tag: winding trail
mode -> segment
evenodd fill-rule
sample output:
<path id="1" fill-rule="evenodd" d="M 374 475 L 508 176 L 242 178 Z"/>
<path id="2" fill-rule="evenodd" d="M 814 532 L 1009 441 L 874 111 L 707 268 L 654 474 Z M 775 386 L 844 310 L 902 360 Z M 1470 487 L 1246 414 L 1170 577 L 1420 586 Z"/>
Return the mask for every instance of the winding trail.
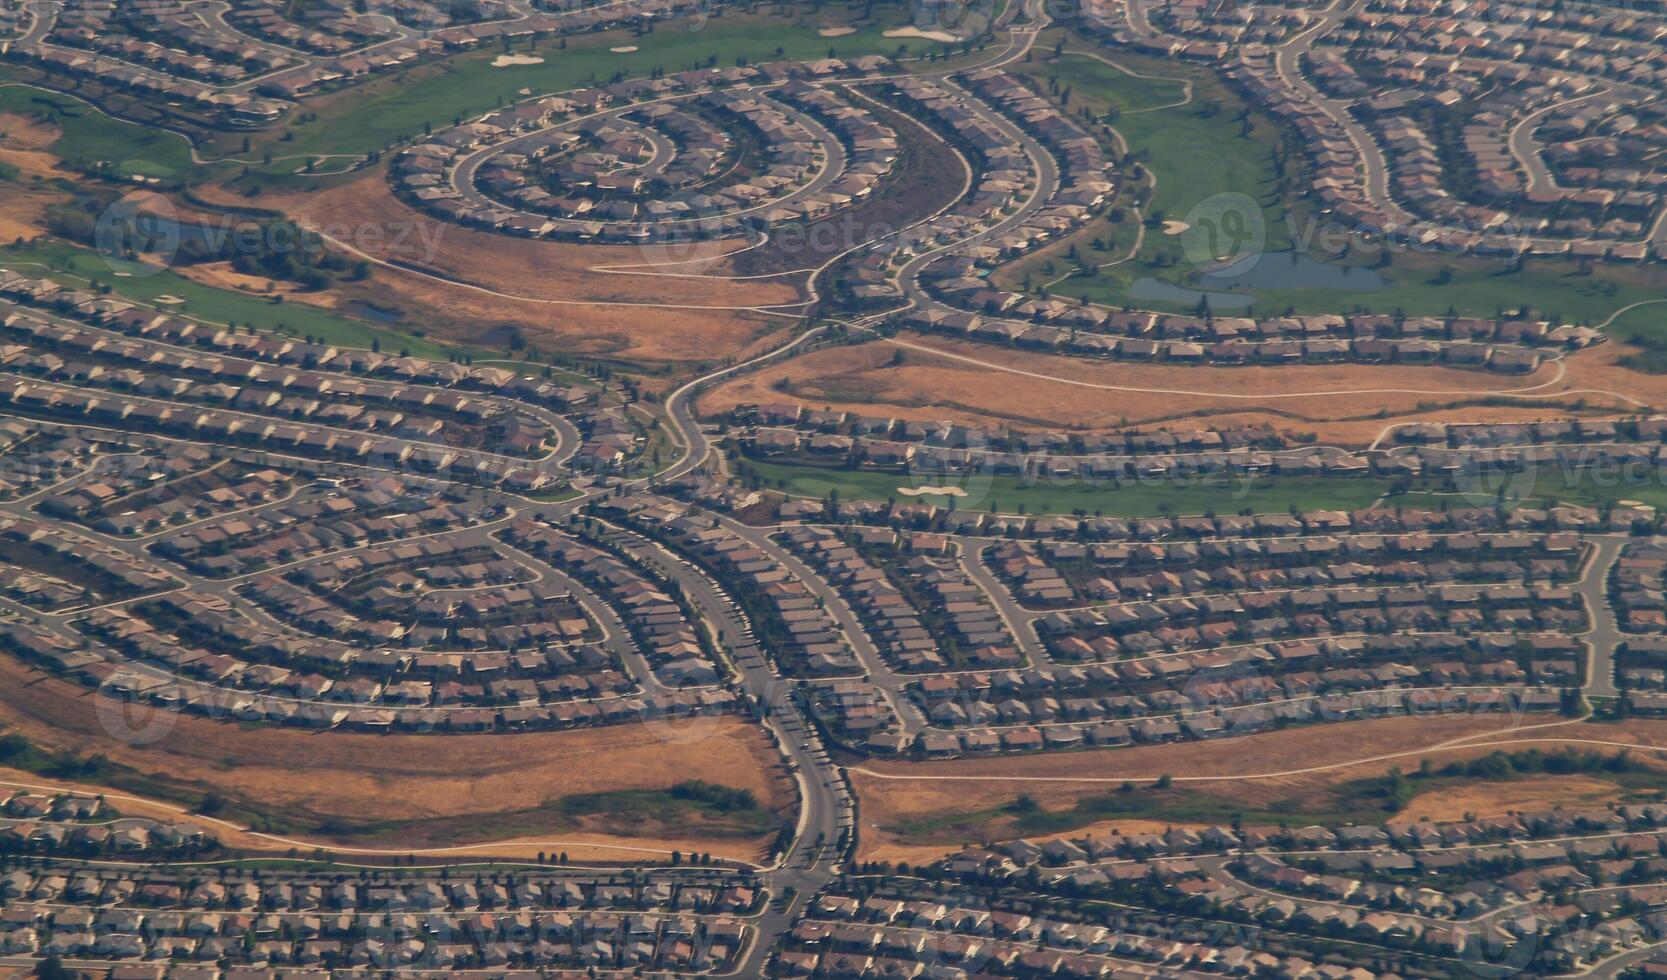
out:
<path id="1" fill-rule="evenodd" d="M 1624 306 L 1616 310 L 1606 319 L 1595 325 L 1595 329 L 1601 330 L 1607 328 L 1622 316 L 1636 309 L 1652 305 L 1667 303 L 1667 298 L 1658 298 L 1639 301 Z"/>
<path id="2" fill-rule="evenodd" d="M 1156 106 L 1124 111 L 1121 115 L 1134 115 L 1183 107 L 1190 104 L 1194 98 L 1193 80 L 1189 78 L 1147 74 L 1135 71 L 1096 52 L 1067 48 L 1062 51 L 1062 55 L 1072 55 L 1082 57 L 1102 63 L 1133 78 L 1145 80 L 1174 82 L 1182 86 L 1182 98 L 1177 101 Z"/>

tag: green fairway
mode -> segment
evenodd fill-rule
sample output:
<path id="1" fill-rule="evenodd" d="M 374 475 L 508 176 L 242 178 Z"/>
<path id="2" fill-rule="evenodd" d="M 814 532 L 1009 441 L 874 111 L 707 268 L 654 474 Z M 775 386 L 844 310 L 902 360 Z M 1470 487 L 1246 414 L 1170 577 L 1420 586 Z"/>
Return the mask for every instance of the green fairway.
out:
<path id="1" fill-rule="evenodd" d="M 1180 219 L 1201 202 L 1217 194 L 1240 194 L 1261 203 L 1268 250 L 1289 248 L 1286 223 L 1275 189 L 1279 177 L 1273 161 L 1278 138 L 1271 125 L 1251 115 L 1248 127 L 1240 112 L 1248 107 L 1209 71 L 1092 48 L 1091 42 L 1072 38 L 1062 56 L 1015 65 L 1012 70 L 1031 77 L 1043 91 L 1054 90 L 1074 114 L 1086 109 L 1101 120 L 1115 112 L 1113 127 L 1123 138 L 1130 153 L 1157 178 L 1157 186 L 1147 209 L 1147 216 Z M 1176 237 L 1149 233 L 1140 254 L 1144 261 L 1183 259 Z"/>
<path id="2" fill-rule="evenodd" d="M 398 333 L 298 301 L 274 303 L 264 298 L 200 284 L 177 274 L 67 244 L 44 243 L 0 247 L 0 266 L 47 276 L 69 285 L 96 283 L 108 286 L 121 297 L 169 312 L 222 324 L 253 325 L 257 330 L 281 332 L 297 337 L 312 336 L 343 347 L 368 348 L 376 341 L 390 354 L 404 349 L 417 356 L 446 360 L 448 349 L 419 337 Z M 158 298 L 170 296 L 185 300 L 180 304 L 158 304 Z"/>
<path id="3" fill-rule="evenodd" d="M 934 477 L 868 470 L 851 470 L 805 464 L 743 460 L 735 464 L 738 477 L 757 476 L 764 487 L 799 496 L 823 499 L 832 491 L 847 499 L 915 501 L 967 511 L 1038 514 L 1075 514 L 1130 517 L 1164 514 L 1195 515 L 1211 512 L 1229 514 L 1246 510 L 1265 513 L 1320 509 L 1354 509 L 1369 506 L 1388 490 L 1388 481 L 1371 478 L 1221 478 L 1202 481 L 1150 480 L 1117 485 L 1087 480 L 1064 481 L 1003 475 Z M 926 493 L 910 495 L 900 490 L 953 485 L 965 491 L 965 496 Z"/>
<path id="4" fill-rule="evenodd" d="M 1533 260 L 1514 273 L 1505 263 L 1465 257 L 1395 253 L 1391 266 L 1372 270 L 1387 282 L 1384 289 L 1356 292 L 1343 289 L 1255 289 L 1256 312 L 1276 315 L 1289 308 L 1303 314 L 1340 313 L 1358 308 L 1369 312 L 1440 316 L 1450 314 L 1492 317 L 1502 312 L 1526 308 L 1557 322 L 1599 323 L 1628 304 L 1660 296 L 1667 277 L 1659 268 L 1613 266 L 1584 274 L 1574 262 Z"/>
<path id="5" fill-rule="evenodd" d="M 73 97 L 23 85 L 9 84 L 0 87 L 0 113 L 41 116 L 61 130 L 61 135 L 48 149 L 75 168 L 90 168 L 102 163 L 108 164 L 116 175 L 126 178 L 136 176 L 166 179 L 182 176 L 192 168 L 189 144 L 182 136 L 113 119 L 92 106 Z"/>
<path id="6" fill-rule="evenodd" d="M 283 158 L 372 152 L 423 134 L 425 126 L 436 129 L 534 94 L 543 94 L 649 75 L 658 69 L 668 73 L 712 65 L 720 67 L 774 60 L 807 60 L 829 56 L 896 55 L 901 45 L 916 55 L 943 48 L 938 43 L 910 38 L 886 38 L 883 31 L 907 21 L 903 7 L 880 7 L 874 20 L 839 38 L 819 35 L 819 24 L 840 22 L 839 8 L 830 8 L 826 16 L 808 16 L 801 22 L 729 12 L 722 17 L 666 22 L 642 37 L 623 31 L 568 38 L 565 50 L 555 38 L 515 44 L 513 53 L 544 58 L 543 64 L 491 67 L 503 50 L 499 45 L 448 60 L 442 68 L 417 68 L 396 79 L 372 81 L 343 96 L 324 99 L 290 127 L 291 140 L 260 143 L 257 152 L 270 152 L 277 162 L 263 169 L 270 175 L 292 174 L 300 164 Z M 614 52 L 615 47 L 633 47 L 634 51 Z"/>
<path id="7" fill-rule="evenodd" d="M 1292 247 L 1278 189 L 1279 171 L 1274 159 L 1279 137 L 1271 123 L 1247 112 L 1248 106 L 1207 70 L 1106 49 L 1078 36 L 1048 33 L 1035 60 L 1014 65 L 1011 70 L 1031 78 L 1036 88 L 1051 94 L 1076 116 L 1086 109 L 1095 119 L 1106 121 L 1119 133 L 1129 153 L 1157 182 L 1143 213 L 1152 222 L 1135 257 L 1089 276 L 1073 276 L 1053 285 L 1053 293 L 1121 306 L 1132 302 L 1127 293 L 1134 280 L 1161 274 L 1165 278 L 1192 272 L 1180 237 L 1164 233 L 1161 221 L 1186 219 L 1194 208 L 1221 195 L 1241 195 L 1259 208 L 1264 249 L 1277 251 Z M 1132 214 L 1109 234 L 1101 227 L 1079 237 L 1080 262 L 1094 266 L 1125 257 L 1134 241 L 1136 223 Z M 1071 272 L 1075 264 L 1056 254 L 1021 265 L 1033 283 L 1049 282 Z M 1117 206 L 1125 208 L 1150 187 L 1145 179 L 1129 179 Z M 1193 304 L 1140 301 L 1140 307 L 1190 309 Z M 1056 58 L 1047 49 L 1066 37 L 1066 50 Z M 1101 239 L 1102 248 L 1090 247 L 1093 239 Z"/>
<path id="8" fill-rule="evenodd" d="M 1623 502 L 1634 502 L 1667 511 L 1667 472 L 1653 466 L 1622 467 L 1601 465 L 1570 472 L 1556 465 L 1543 465 L 1534 470 L 1520 473 L 1497 473 L 1462 479 L 1456 491 L 1415 490 L 1386 499 L 1384 505 L 1426 509 L 1443 509 L 1492 505 L 1500 501 L 1512 506 L 1540 508 L 1561 504 L 1599 508 Z"/>

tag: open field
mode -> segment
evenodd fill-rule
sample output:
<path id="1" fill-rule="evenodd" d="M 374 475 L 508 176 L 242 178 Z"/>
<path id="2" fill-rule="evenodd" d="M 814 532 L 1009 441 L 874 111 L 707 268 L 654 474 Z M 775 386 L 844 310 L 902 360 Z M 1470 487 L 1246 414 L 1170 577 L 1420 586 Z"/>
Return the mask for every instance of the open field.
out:
<path id="1" fill-rule="evenodd" d="M 0 113 L 23 116 L 57 131 L 57 137 L 45 145 L 31 148 L 48 150 L 74 168 L 85 169 L 107 165 L 116 176 L 167 179 L 181 176 L 192 167 L 188 142 L 177 134 L 150 129 L 108 117 L 95 108 L 72 97 L 22 85 L 0 84 Z"/>
<path id="2" fill-rule="evenodd" d="M 1146 218 L 1183 220 L 1195 206 L 1218 195 L 1239 195 L 1259 209 L 1251 219 L 1263 229 L 1263 248 L 1276 251 L 1291 247 L 1279 189 L 1280 171 L 1274 160 L 1281 138 L 1273 125 L 1258 114 L 1241 115 L 1248 107 L 1209 70 L 1107 51 L 1094 42 L 1059 31 L 1044 34 L 1042 44 L 1048 48 L 1064 40 L 1067 51 L 1014 66 L 1015 73 L 1029 77 L 1041 91 L 1069 89 L 1068 110 L 1086 110 L 1103 119 L 1114 113 L 1111 125 L 1122 140 L 1111 140 L 1115 150 L 1126 150 L 1157 179 L 1145 213 Z M 1130 283 L 1154 270 L 1187 263 L 1180 238 L 1149 229 L 1136 260 L 1056 285 L 1056 293 L 1124 304 Z M 1124 255 L 1132 239 L 1113 240 L 1104 252 L 1082 249 L 1083 262 L 1096 264 Z M 1050 270 L 1045 259 L 1025 266 L 1037 280 L 1051 279 L 1071 268 L 1069 263 L 1058 263 Z M 1146 181 L 1131 181 L 1131 188 L 1147 189 Z"/>
<path id="3" fill-rule="evenodd" d="M 1405 493 L 1386 499 L 1385 505 L 1435 509 L 1459 506 L 1491 506 L 1500 500 L 1540 508 L 1563 504 L 1600 508 L 1623 501 L 1634 501 L 1667 512 L 1667 473 L 1653 466 L 1592 466 L 1579 470 L 1547 465 L 1514 473 L 1497 472 L 1461 479 L 1457 490 L 1432 490 L 1415 485 Z"/>
<path id="4" fill-rule="evenodd" d="M 691 721 L 674 727 L 647 725 L 558 733 L 456 736 L 316 734 L 266 727 L 246 727 L 163 713 L 166 734 L 149 744 L 133 746 L 109 734 L 91 693 L 0 657 L 0 723 L 42 749 L 108 760 L 104 780 L 122 793 L 193 805 L 209 792 L 227 799 L 227 815 L 279 835 L 337 847 L 421 849 L 528 840 L 513 853 L 536 854 L 555 840 L 701 850 L 751 860 L 768 843 L 766 835 L 735 836 L 737 824 L 672 807 L 658 794 L 683 781 L 698 780 L 751 792 L 767 809 L 783 812 L 794 795 L 775 752 L 755 727 L 727 718 Z M 600 802 L 583 800 L 589 794 L 623 794 Z"/>
<path id="5" fill-rule="evenodd" d="M 1056 514 L 1090 514 L 1119 517 L 1151 516 L 1163 513 L 1185 516 L 1209 512 L 1230 513 L 1246 510 L 1262 513 L 1329 508 L 1355 509 L 1372 505 L 1389 489 L 1389 481 L 1373 479 L 1283 478 L 1222 477 L 1205 480 L 1147 480 L 1119 485 L 1083 480 L 1028 479 L 1003 475 L 908 474 L 739 459 L 731 465 L 737 477 L 760 477 L 763 486 L 799 496 L 821 499 L 836 491 L 844 499 L 903 500 L 900 490 L 948 484 L 964 491 L 962 496 L 914 492 L 907 499 L 965 511 L 986 510 L 1003 513 Z"/>
<path id="6" fill-rule="evenodd" d="M 63 131 L 56 122 L 33 113 L 8 111 L 0 114 L 0 162 L 15 167 L 23 179 L 49 179 L 67 176 L 69 172 L 59 167 L 60 158 L 49 150 L 63 139 Z"/>
<path id="7" fill-rule="evenodd" d="M 24 111 L 0 111 L 0 242 L 30 239 L 46 233 L 48 208 L 67 197 L 65 179 L 75 176 L 50 149 L 65 138 L 63 129 L 46 114 Z M 9 91 L 0 87 L 0 95 Z"/>
<path id="8" fill-rule="evenodd" d="M 975 424 L 998 422 L 1019 428 L 1106 429 L 1135 425 L 1264 423 L 1314 436 L 1321 444 L 1366 445 L 1386 426 L 1476 402 L 1494 391 L 1535 388 L 1554 379 L 1556 368 L 1547 366 L 1531 376 L 1506 376 L 1434 366 L 1350 364 L 1273 367 L 1217 367 L 1105 362 L 904 333 L 897 344 L 875 343 L 827 349 L 732 380 L 702 395 L 700 407 L 705 416 L 721 415 L 739 404 L 793 401 L 815 408 L 829 407 L 913 419 L 944 419 Z M 1613 359 L 1622 352 L 1602 349 L 1570 355 L 1568 375 L 1561 384 L 1534 392 L 1543 395 L 1584 388 L 1616 389 L 1656 404 L 1667 403 L 1667 389 L 1654 377 L 1620 367 Z M 1579 398 L 1587 410 L 1637 411 L 1622 399 L 1592 393 L 1511 402 L 1504 410 L 1539 417 L 1568 417 Z M 1495 417 L 1491 404 L 1478 417 Z"/>
<path id="9" fill-rule="evenodd" d="M 1514 272 L 1501 263 L 1480 259 L 1392 250 L 1392 264 L 1372 270 L 1386 281 L 1381 289 L 1357 292 L 1349 289 L 1292 289 L 1270 288 L 1255 290 L 1255 309 L 1265 314 L 1290 309 L 1300 314 L 1322 314 L 1357 309 L 1368 312 L 1440 316 L 1452 314 L 1491 317 L 1503 310 L 1530 310 L 1535 316 L 1565 322 L 1600 323 L 1619 309 L 1638 301 L 1658 297 L 1667 285 L 1667 271 L 1658 266 L 1606 266 L 1586 274 L 1573 262 L 1535 260 Z M 1443 269 L 1451 271 L 1451 279 L 1444 282 L 1437 278 Z M 1279 261 L 1279 256 L 1266 256 L 1263 261 Z"/>
<path id="10" fill-rule="evenodd" d="M 1536 810 L 1601 806 L 1621 795 L 1622 786 L 1613 781 L 1597 777 L 1560 775 L 1528 778 L 1507 782 L 1471 782 L 1465 785 L 1446 787 L 1419 794 L 1397 815 L 1398 819 L 1441 821 L 1457 821 L 1465 819 L 1467 814 L 1498 815 L 1510 810 Z"/>
<path id="11" fill-rule="evenodd" d="M 0 180 L 0 241 L 15 241 L 21 239 L 32 239 L 46 233 L 48 224 L 47 213 L 51 206 L 61 200 L 62 196 L 45 187 L 21 182 L 8 183 Z M 8 164 L 0 152 L 0 170 Z"/>
<path id="12" fill-rule="evenodd" d="M 734 244 L 696 245 L 688 256 L 676 249 L 676 259 L 713 257 L 713 262 L 675 268 L 715 278 L 658 275 L 665 254 L 653 247 L 588 245 L 536 241 L 465 228 L 432 219 L 396 200 L 379 168 L 347 184 L 319 191 L 264 195 L 253 203 L 285 212 L 303 225 L 327 232 L 361 253 L 402 267 L 375 266 L 369 283 L 345 286 L 345 295 L 363 294 L 405 321 L 463 341 L 513 326 L 533 345 L 557 346 L 569 352 L 658 361 L 702 360 L 736 353 L 779 322 L 743 308 L 792 303 L 801 298 L 795 286 L 778 281 L 726 281 L 723 251 Z"/>
<path id="13" fill-rule="evenodd" d="M 118 296 L 152 306 L 159 296 L 183 297 L 185 303 L 169 307 L 169 311 L 218 323 L 250 324 L 260 330 L 313 336 L 338 345 L 366 348 L 379 341 L 390 352 L 403 349 L 417 355 L 445 360 L 448 349 L 423 338 L 380 327 L 304 302 L 273 302 L 271 298 L 215 287 L 152 265 L 133 262 L 74 245 L 55 242 L 0 247 L 0 265 L 21 270 L 49 271 L 53 277 L 109 285 Z"/>
<path id="14" fill-rule="evenodd" d="M 1206 742 L 1033 756 L 924 763 L 870 761 L 851 773 L 861 801 L 863 856 L 870 859 L 917 860 L 975 843 L 1029 833 L 1059 833 L 1088 826 L 1109 827 L 1127 820 L 1173 824 L 1226 823 L 1238 814 L 1246 824 L 1335 820 L 1379 821 L 1461 810 L 1485 815 L 1558 802 L 1557 790 L 1541 777 L 1482 782 L 1448 782 L 1397 813 L 1362 792 L 1395 767 L 1411 773 L 1426 756 L 1437 766 L 1502 750 L 1618 752 L 1628 745 L 1667 746 L 1667 722 L 1583 723 L 1531 715 L 1520 730 L 1502 715 L 1457 716 L 1347 722 Z M 1597 775 L 1560 776 L 1563 802 L 1601 803 L 1620 796 L 1626 778 Z M 1152 789 L 1150 781 L 1167 772 L 1177 779 L 1169 789 Z M 1120 788 L 1125 778 L 1138 784 L 1133 793 Z M 1639 761 L 1655 758 L 1654 753 L 1636 753 Z"/>

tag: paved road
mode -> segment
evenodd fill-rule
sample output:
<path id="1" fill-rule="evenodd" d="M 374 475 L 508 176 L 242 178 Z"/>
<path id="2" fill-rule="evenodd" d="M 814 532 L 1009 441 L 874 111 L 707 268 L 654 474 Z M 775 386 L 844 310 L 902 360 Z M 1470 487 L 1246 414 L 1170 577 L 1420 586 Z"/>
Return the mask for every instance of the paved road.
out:
<path id="1" fill-rule="evenodd" d="M 1024 609 L 1015 599 L 1005 584 L 999 581 L 982 559 L 982 550 L 997 543 L 997 539 L 965 538 L 960 558 L 962 566 L 972 579 L 989 598 L 1032 667 L 1051 667 L 1053 662 L 1035 627 L 1035 621 L 1041 614 Z"/>
<path id="2" fill-rule="evenodd" d="M 1627 535 L 1600 535 L 1587 538 L 1595 546 L 1576 587 L 1587 608 L 1592 626 L 1582 635 L 1592 650 L 1584 691 L 1587 696 L 1614 697 L 1619 695 L 1615 675 L 1614 652 L 1624 638 L 1618 627 L 1614 609 L 1609 601 L 1608 586 L 1611 571 L 1628 539 Z"/>
<path id="3" fill-rule="evenodd" d="M 840 769 L 832 761 L 818 733 L 792 695 L 793 685 L 776 674 L 738 605 L 698 568 L 656 543 L 626 530 L 613 529 L 606 534 L 610 543 L 678 585 L 713 631 L 723 637 L 741 691 L 759 705 L 764 723 L 780 745 L 800 786 L 801 806 L 793 840 L 777 866 L 763 876 L 766 883 L 778 897 L 791 887 L 797 895 L 787 907 L 773 910 L 759 921 L 760 937 L 737 974 L 746 977 L 763 976 L 763 964 L 780 933 L 788 929 L 801 903 L 831 881 L 841 863 L 841 833 L 853 833 L 853 801 Z"/>
<path id="4" fill-rule="evenodd" d="M 877 648 L 842 594 L 796 556 L 770 539 L 770 529 L 755 528 L 725 517 L 717 517 L 722 526 L 758 546 L 808 587 L 843 631 L 868 681 L 876 687 L 897 716 L 903 732 L 911 738 L 928 727 L 926 719 L 903 692 L 908 680 L 894 671 Z"/>

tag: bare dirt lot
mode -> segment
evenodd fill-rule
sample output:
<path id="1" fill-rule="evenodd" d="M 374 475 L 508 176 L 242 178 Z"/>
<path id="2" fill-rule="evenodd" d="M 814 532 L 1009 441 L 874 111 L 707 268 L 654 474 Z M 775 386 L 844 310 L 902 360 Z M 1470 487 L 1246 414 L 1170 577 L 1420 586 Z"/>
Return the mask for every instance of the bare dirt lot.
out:
<path id="1" fill-rule="evenodd" d="M 0 160 L 18 167 L 24 176 L 54 177 L 67 175 L 58 166 L 59 158 L 45 151 L 61 137 L 61 130 L 51 123 L 14 113 L 0 113 Z"/>
<path id="2" fill-rule="evenodd" d="M 1507 376 L 1432 366 L 1347 364 L 1315 366 L 1221 368 L 1098 362 L 903 332 L 896 344 L 881 342 L 827 349 L 723 384 L 702 397 L 701 412 L 714 416 L 742 403 L 794 400 L 807 405 L 910 418 L 946 419 L 976 424 L 997 421 L 1016 426 L 1085 429 L 1189 423 L 1204 418 L 1217 425 L 1261 422 L 1315 434 L 1322 443 L 1364 446 L 1388 424 L 1430 418 L 1567 418 L 1575 410 L 1595 412 L 1637 411 L 1636 406 L 1615 397 L 1592 393 L 1519 401 L 1503 407 L 1475 404 L 1491 392 L 1535 388 L 1558 377 L 1550 365 L 1531 376 Z M 1605 386 L 1644 400 L 1667 402 L 1667 379 L 1628 371 L 1612 363 L 1621 352 L 1599 350 L 1571 355 L 1567 377 L 1536 394 Z"/>
<path id="3" fill-rule="evenodd" d="M 229 206 L 256 206 L 282 211 L 305 225 L 326 232 L 349 249 L 370 257 L 403 264 L 402 268 L 378 266 L 359 291 L 376 295 L 379 306 L 397 302 L 412 323 L 432 324 L 432 333 L 464 339 L 481 337 L 483 327 L 517 326 L 529 341 L 569 351 L 651 361 L 703 361 L 740 352 L 764 333 L 794 321 L 753 311 L 802 299 L 793 279 L 731 280 L 725 251 L 737 246 L 723 243 L 661 249 L 538 241 L 474 230 L 432 219 L 396 200 L 379 169 L 346 184 L 320 191 L 264 195 L 252 201 L 210 190 L 203 196 Z"/>
<path id="4" fill-rule="evenodd" d="M 780 813 L 790 813 L 795 796 L 778 756 L 755 727 L 727 718 L 693 721 L 686 727 L 626 726 L 574 732 L 515 735 L 362 735 L 337 732 L 312 733 L 262 726 L 243 726 L 188 716 L 166 715 L 172 726 L 159 740 L 136 747 L 110 736 L 95 707 L 95 696 L 78 687 L 22 668 L 9 658 L 0 658 L 0 724 L 45 749 L 103 756 L 136 775 L 117 782 L 142 784 L 131 795 L 193 797 L 209 791 L 280 822 L 276 834 L 345 847 L 419 849 L 511 840 L 531 841 L 512 853 L 548 851 L 552 840 L 700 850 L 743 859 L 756 858 L 768 840 L 701 838 L 697 827 L 641 824 L 626 829 L 589 816 L 574 819 L 548 811 L 551 804 L 581 794 L 663 790 L 685 780 L 699 780 L 752 791 L 761 804 Z M 352 829 L 369 818 L 381 825 L 370 831 Z"/>
<path id="5" fill-rule="evenodd" d="M 865 859 L 919 861 L 979 842 L 1018 836 L 1031 825 L 1081 835 L 1085 826 L 1125 828 L 1153 822 L 1151 816 L 1104 820 L 1077 805 L 1118 792 L 1126 779 L 1136 784 L 1131 801 L 1150 797 L 1155 777 L 1172 774 L 1177 813 L 1209 806 L 1300 814 L 1349 802 L 1335 797 L 1338 786 L 1385 775 L 1393 766 L 1411 773 L 1426 756 L 1436 765 L 1499 751 L 1574 750 L 1612 753 L 1630 745 L 1667 747 L 1667 722 L 1630 722 L 1625 725 L 1598 725 L 1530 716 L 1520 728 L 1501 715 L 1389 719 L 1314 726 L 1210 742 L 929 763 L 868 762 L 851 770 L 861 804 L 861 854 Z M 1441 789 L 1414 800 L 1404 812 L 1381 815 L 1385 820 L 1428 814 L 1435 818 L 1555 805 L 1563 795 L 1566 805 L 1592 804 L 1615 798 L 1622 788 L 1599 774 L 1591 777 L 1532 778 Z M 1021 796 L 1055 821 L 1056 827 L 1016 804 Z M 1158 822 L 1175 825 L 1201 822 L 1178 815 Z"/>
<path id="6" fill-rule="evenodd" d="M 1499 815 L 1512 810 L 1543 810 L 1561 807 L 1586 807 L 1603 805 L 1622 794 L 1622 787 L 1611 781 L 1593 777 L 1560 775 L 1501 782 L 1477 782 L 1441 789 L 1418 795 L 1396 816 L 1399 820 L 1458 821 L 1473 813 L 1476 817 Z"/>
<path id="7" fill-rule="evenodd" d="M 173 267 L 176 272 L 198 282 L 218 288 L 235 290 L 266 296 L 280 295 L 321 306 L 332 307 L 338 305 L 335 295 L 327 292 L 303 293 L 299 284 L 259 276 L 245 275 L 234 270 L 229 262 L 207 262 L 191 264 L 180 264 Z"/>
<path id="8" fill-rule="evenodd" d="M 57 127 L 20 114 L 0 113 L 0 163 L 17 169 L 15 182 L 0 185 L 0 241 L 8 242 L 36 237 L 46 232 L 46 209 L 65 196 L 61 191 L 42 185 L 44 181 L 73 176 L 58 166 L 60 159 L 45 150 L 61 136 Z"/>

